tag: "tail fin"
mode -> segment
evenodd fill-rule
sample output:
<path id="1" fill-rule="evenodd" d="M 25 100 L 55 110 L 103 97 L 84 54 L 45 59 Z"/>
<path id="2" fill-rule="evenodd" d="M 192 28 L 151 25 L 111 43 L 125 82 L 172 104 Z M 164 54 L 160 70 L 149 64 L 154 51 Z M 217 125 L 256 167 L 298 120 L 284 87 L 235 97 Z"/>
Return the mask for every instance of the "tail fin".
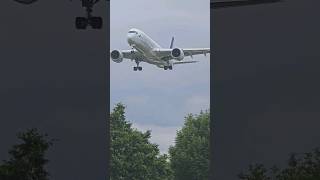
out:
<path id="1" fill-rule="evenodd" d="M 173 48 L 174 38 L 173 36 L 170 44 L 170 49 L 172 49 Z"/>

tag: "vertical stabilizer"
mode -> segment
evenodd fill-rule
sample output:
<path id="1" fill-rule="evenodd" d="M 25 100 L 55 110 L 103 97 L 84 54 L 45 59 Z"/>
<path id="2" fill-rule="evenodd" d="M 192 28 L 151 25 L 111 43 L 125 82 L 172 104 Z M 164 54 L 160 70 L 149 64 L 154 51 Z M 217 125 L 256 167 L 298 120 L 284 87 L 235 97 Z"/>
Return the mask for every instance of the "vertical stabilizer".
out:
<path id="1" fill-rule="evenodd" d="M 173 36 L 170 44 L 170 49 L 172 49 L 173 48 L 174 38 Z"/>

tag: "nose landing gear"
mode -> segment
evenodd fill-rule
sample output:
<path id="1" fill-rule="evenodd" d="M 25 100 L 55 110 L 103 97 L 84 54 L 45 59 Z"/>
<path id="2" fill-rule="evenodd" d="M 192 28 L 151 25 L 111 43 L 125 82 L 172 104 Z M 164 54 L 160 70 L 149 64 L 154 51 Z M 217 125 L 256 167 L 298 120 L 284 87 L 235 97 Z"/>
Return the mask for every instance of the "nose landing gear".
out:
<path id="1" fill-rule="evenodd" d="M 97 3 L 100 0 L 81 0 L 82 2 L 82 7 L 86 8 L 87 16 L 85 17 L 76 17 L 76 19 L 75 24 L 77 29 L 86 29 L 86 28 L 89 24 L 94 29 L 101 29 L 102 27 L 103 22 L 102 17 L 96 17 L 91 14 L 92 13 L 93 5 Z"/>

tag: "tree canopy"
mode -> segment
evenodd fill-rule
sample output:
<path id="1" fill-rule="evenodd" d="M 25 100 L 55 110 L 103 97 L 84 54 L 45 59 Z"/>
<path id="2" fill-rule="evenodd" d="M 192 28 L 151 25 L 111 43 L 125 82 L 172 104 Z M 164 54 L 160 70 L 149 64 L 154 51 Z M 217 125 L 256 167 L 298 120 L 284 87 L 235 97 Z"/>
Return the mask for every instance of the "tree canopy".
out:
<path id="1" fill-rule="evenodd" d="M 210 113 L 206 111 L 207 112 L 202 112 L 198 115 L 194 115 L 190 114 L 185 118 L 185 122 L 183 128 L 177 132 L 177 136 L 175 140 L 175 146 L 169 148 L 171 167 L 173 171 L 175 180 L 203 180 L 208 179 L 209 175 L 209 143 L 210 131 L 209 127 L 210 117 Z"/>
<path id="2" fill-rule="evenodd" d="M 245 180 L 320 180 L 320 149 L 316 149 L 309 153 L 299 154 L 291 154 L 287 162 L 287 167 L 281 169 L 275 166 L 269 169 L 268 169 L 262 164 L 250 165 L 248 171 L 244 173 L 239 174 L 238 178 Z"/>
<path id="3" fill-rule="evenodd" d="M 163 180 L 167 180 L 171 179 L 171 172 L 168 160 L 167 155 L 161 155 L 157 145 L 149 142 L 149 140 L 151 137 L 151 132 L 147 131 L 143 133 L 133 128 L 130 122 L 126 120 L 125 113 L 125 106 L 119 103 L 115 107 L 112 112 L 110 116 L 111 140 L 111 180 L 139 180 L 144 179 Z"/>
<path id="4" fill-rule="evenodd" d="M 49 139 L 47 134 L 40 134 L 37 129 L 31 129 L 24 132 L 17 134 L 18 139 L 22 140 L 22 143 L 14 145 L 12 149 L 9 151 L 10 159 L 6 161 L 3 161 L 3 163 L 0 167 L 0 179 L 3 180 L 45 180 L 49 179 L 49 174 L 45 168 L 45 166 L 49 161 L 45 157 L 46 153 L 50 146 L 52 146 L 54 139 Z"/>

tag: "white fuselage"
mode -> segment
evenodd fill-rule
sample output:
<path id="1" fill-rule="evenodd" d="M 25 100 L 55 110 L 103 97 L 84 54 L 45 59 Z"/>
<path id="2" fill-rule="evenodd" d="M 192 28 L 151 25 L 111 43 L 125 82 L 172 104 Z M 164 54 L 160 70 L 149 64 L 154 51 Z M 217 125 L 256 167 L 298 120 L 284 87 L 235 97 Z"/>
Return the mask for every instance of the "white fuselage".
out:
<path id="1" fill-rule="evenodd" d="M 130 29 L 127 35 L 127 40 L 129 45 L 140 53 L 146 58 L 142 60 L 142 61 L 159 66 L 166 65 L 169 63 L 160 59 L 155 52 L 156 52 L 156 50 L 161 48 L 160 45 L 159 45 L 147 35 L 143 32 L 140 30 L 133 28 L 134 29 Z"/>

